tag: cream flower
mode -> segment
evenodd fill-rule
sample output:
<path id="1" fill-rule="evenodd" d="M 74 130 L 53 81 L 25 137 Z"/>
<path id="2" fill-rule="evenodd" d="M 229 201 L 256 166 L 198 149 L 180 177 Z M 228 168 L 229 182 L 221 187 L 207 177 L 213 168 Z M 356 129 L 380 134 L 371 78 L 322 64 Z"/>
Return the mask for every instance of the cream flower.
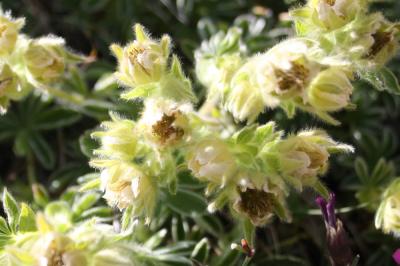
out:
<path id="1" fill-rule="evenodd" d="M 39 239 L 35 243 L 30 251 L 37 259 L 38 263 L 37 266 L 56 266 L 61 265 L 66 266 L 87 265 L 87 260 L 84 253 L 76 248 L 76 245 L 72 239 L 65 235 L 54 232 L 49 232 L 41 235 Z"/>
<path id="2" fill-rule="evenodd" d="M 167 61 L 169 54 L 170 38 L 167 36 L 163 36 L 160 42 L 156 42 L 150 38 L 141 25 L 136 24 L 134 28 L 136 36 L 136 40 L 124 47 L 114 44 L 110 47 L 118 61 L 118 70 L 115 74 L 116 78 L 124 85 L 132 88 L 136 86 L 160 81 L 161 78 L 165 73 L 167 65 Z"/>
<path id="3" fill-rule="evenodd" d="M 400 237 L 400 180 L 398 177 L 389 185 L 383 194 L 382 201 L 380 205 L 376 214 L 375 221 L 375 227 L 382 229 L 386 233 L 393 233 L 395 236 Z"/>
<path id="4" fill-rule="evenodd" d="M 47 83 L 52 82 L 60 78 L 64 72 L 65 66 L 65 58 L 64 47 L 65 43 L 63 39 L 54 37 L 46 37 L 38 39 L 29 42 L 28 46 L 24 54 L 24 58 L 26 66 L 27 71 L 35 81 L 42 83 Z"/>
<path id="5" fill-rule="evenodd" d="M 211 139 L 205 139 L 198 142 L 189 150 L 188 159 L 188 167 L 196 177 L 202 180 L 211 182 L 218 185 L 224 185 L 235 173 L 236 169 L 236 165 L 234 156 L 231 152 L 228 145 L 222 140 L 209 138 Z"/>
<path id="6" fill-rule="evenodd" d="M 317 180 L 317 176 L 326 172 L 330 155 L 324 142 L 329 142 L 331 141 L 325 133 L 313 131 L 303 131 L 296 135 L 291 136 L 286 139 L 281 141 L 278 145 L 278 151 L 280 152 L 281 170 L 284 174 L 295 178 L 296 180 L 300 182 L 302 186 L 313 186 Z"/>
<path id="7" fill-rule="evenodd" d="M 320 111 L 325 111 L 329 112 L 336 111 L 340 110 L 350 104 L 350 97 L 353 91 L 353 87 L 351 83 L 347 73 L 340 68 L 336 68 L 332 67 L 325 70 L 318 74 L 316 78 L 312 81 L 309 87 L 307 92 L 308 100 L 311 106 Z"/>
<path id="8" fill-rule="evenodd" d="M 112 121 L 103 122 L 102 127 L 106 130 L 92 133 L 92 137 L 100 140 L 101 145 L 100 149 L 94 151 L 94 153 L 100 156 L 104 156 L 108 158 L 128 161 L 133 159 L 136 155 L 138 143 L 137 135 L 138 133 L 135 127 L 135 122 L 127 119 L 122 119 L 116 116 L 117 115 L 112 115 Z"/>
<path id="9" fill-rule="evenodd" d="M 101 187 L 105 192 L 103 197 L 105 198 L 110 206 L 116 206 L 121 210 L 129 207 L 133 207 L 134 214 L 137 215 L 144 213 L 148 219 L 150 216 L 155 206 L 157 195 L 157 191 L 152 179 L 139 170 L 134 164 L 128 162 L 114 161 L 110 160 L 105 162 L 101 160 L 94 160 L 90 163 L 96 167 L 102 167 L 100 178 L 101 180 Z"/>
<path id="10" fill-rule="evenodd" d="M 11 16 L 9 12 L 4 13 L 0 9 L 0 56 L 5 56 L 11 54 L 14 49 L 18 36 L 20 30 L 23 26 L 25 22 L 23 18 L 13 19 Z"/>
<path id="11" fill-rule="evenodd" d="M 173 101 L 157 98 L 159 99 L 149 99 L 145 101 L 145 106 L 141 118 L 138 123 L 138 126 L 144 130 L 146 138 L 161 147 L 174 145 L 189 137 L 190 135 L 190 129 L 189 120 L 187 115 L 192 111 L 192 106 L 187 103 L 180 104 Z"/>
<path id="12" fill-rule="evenodd" d="M 12 70 L 8 64 L 0 64 L 0 113 L 5 113 L 9 104 L 10 100 L 16 100 L 24 96 L 24 94 L 20 85 L 18 76 Z"/>

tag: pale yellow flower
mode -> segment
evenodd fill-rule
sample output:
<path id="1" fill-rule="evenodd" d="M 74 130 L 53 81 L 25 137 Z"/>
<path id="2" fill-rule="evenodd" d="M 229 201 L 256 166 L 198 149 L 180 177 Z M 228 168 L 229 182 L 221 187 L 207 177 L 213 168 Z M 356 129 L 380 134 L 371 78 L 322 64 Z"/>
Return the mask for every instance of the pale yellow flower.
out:
<path id="1" fill-rule="evenodd" d="M 234 156 L 230 150 L 228 144 L 222 140 L 215 138 L 216 139 L 211 138 L 198 141 L 188 152 L 188 167 L 196 177 L 201 180 L 208 181 L 219 185 L 223 185 L 236 173 L 236 165 Z"/>
<path id="2" fill-rule="evenodd" d="M 63 39 L 55 37 L 45 37 L 30 41 L 26 50 L 24 54 L 24 59 L 27 71 L 35 81 L 42 83 L 47 83 L 55 81 L 61 77 L 64 72 L 65 68 L 65 43 Z"/>
<path id="3" fill-rule="evenodd" d="M 136 40 L 123 47 L 116 44 L 112 44 L 111 48 L 118 61 L 118 70 L 115 74 L 116 78 L 125 86 L 133 88 L 136 86 L 160 81 L 161 77 L 166 73 L 167 63 L 170 51 L 170 38 L 167 36 L 163 36 L 160 42 L 151 39 L 142 26 L 137 23 L 134 28 L 136 36 Z"/>
<path id="4" fill-rule="evenodd" d="M 20 30 L 23 26 L 25 22 L 23 18 L 13 19 L 10 14 L 9 12 L 3 13 L 0 9 L 0 56 L 4 56 L 9 55 L 13 52 L 18 36 Z"/>

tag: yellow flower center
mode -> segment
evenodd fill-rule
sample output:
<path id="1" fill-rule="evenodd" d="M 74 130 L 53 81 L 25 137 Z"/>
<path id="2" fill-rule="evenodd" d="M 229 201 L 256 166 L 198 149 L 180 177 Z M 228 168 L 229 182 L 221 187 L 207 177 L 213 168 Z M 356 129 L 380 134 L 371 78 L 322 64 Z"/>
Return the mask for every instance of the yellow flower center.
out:
<path id="1" fill-rule="evenodd" d="M 134 65 L 138 65 L 147 75 L 150 75 L 146 68 L 138 59 L 139 55 L 145 53 L 146 49 L 146 48 L 133 45 L 133 46 L 130 47 L 128 51 L 128 56 L 130 63 Z"/>
<path id="2" fill-rule="evenodd" d="M 325 0 L 325 3 L 331 6 L 334 6 L 336 1 L 337 0 Z"/>
<path id="3" fill-rule="evenodd" d="M 291 62 L 291 67 L 289 70 L 275 69 L 274 71 L 275 75 L 277 78 L 278 84 L 280 91 L 285 92 L 291 89 L 293 89 L 300 90 L 304 88 L 307 78 L 308 80 L 309 73 L 310 71 L 302 64 L 295 62 Z"/>
<path id="4" fill-rule="evenodd" d="M 180 112 L 178 111 L 174 113 L 173 112 L 170 116 L 164 113 L 161 119 L 157 123 L 152 126 L 152 131 L 154 135 L 158 137 L 161 143 L 164 144 L 172 137 L 174 140 L 178 140 L 182 138 L 184 134 L 184 130 L 182 128 L 174 126 L 174 123 L 176 119 L 176 114 Z"/>
<path id="5" fill-rule="evenodd" d="M 54 240 L 51 244 L 49 254 L 47 258 L 48 260 L 48 266 L 65 266 L 65 265 L 62 258 L 63 256 L 64 251 L 59 250 L 57 249 L 57 245 Z"/>

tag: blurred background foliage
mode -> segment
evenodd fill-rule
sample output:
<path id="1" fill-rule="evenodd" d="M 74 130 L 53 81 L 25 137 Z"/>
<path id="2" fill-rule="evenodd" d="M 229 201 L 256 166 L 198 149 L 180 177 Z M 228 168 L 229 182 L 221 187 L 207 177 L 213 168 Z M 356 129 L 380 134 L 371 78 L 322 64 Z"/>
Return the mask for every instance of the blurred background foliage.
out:
<path id="1" fill-rule="evenodd" d="M 90 98 L 80 110 L 56 104 L 52 100 L 33 95 L 18 103 L 14 103 L 8 113 L 0 118 L 0 186 L 7 186 L 18 199 L 33 203 L 37 207 L 45 207 L 51 199 L 63 199 L 76 209 L 78 193 L 74 186 L 90 179 L 92 170 L 88 166 L 88 157 L 97 144 L 89 138 L 89 134 L 102 120 L 107 118 L 109 110 L 115 110 L 129 117 L 136 117 L 140 109 L 140 102 L 126 103 L 117 98 L 117 86 L 103 74 L 114 71 L 115 61 L 108 48 L 111 43 L 125 43 L 133 38 L 132 25 L 137 22 L 143 24 L 156 38 L 167 32 L 174 41 L 175 51 L 183 60 L 186 71 L 194 81 L 193 60 L 194 51 L 203 40 L 235 24 L 243 29 L 245 42 L 251 53 L 263 51 L 293 33 L 285 12 L 293 5 L 299 5 L 303 1 L 289 0 L 226 0 L 56 0 L 1 0 L 4 10 L 11 10 L 14 16 L 25 16 L 27 21 L 24 32 L 34 37 L 51 34 L 62 36 L 73 50 L 86 54 L 97 54 L 97 61 L 71 72 L 65 86 Z M 324 180 L 328 187 L 337 194 L 340 216 L 351 236 L 354 251 L 361 255 L 361 265 L 392 265 L 391 254 L 400 243 L 376 230 L 373 225 L 374 209 L 379 202 L 380 193 L 385 185 L 397 176 L 400 163 L 398 139 L 400 135 L 400 98 L 387 93 L 374 90 L 369 84 L 355 80 L 356 89 L 352 99 L 358 108 L 335 114 L 342 125 L 338 127 L 327 126 L 308 114 L 298 113 L 293 120 L 288 120 L 282 111 L 267 112 L 259 118 L 260 124 L 274 119 L 282 130 L 292 132 L 302 128 L 323 127 L 336 139 L 354 145 L 356 149 L 356 154 L 333 157 L 331 168 Z M 243 258 L 238 252 L 230 249 L 230 242 L 239 242 L 241 235 L 240 227 L 224 212 L 213 215 L 206 214 L 206 203 L 202 197 L 203 185 L 194 181 L 187 172 L 180 175 L 181 184 L 176 196 L 164 195 L 157 211 L 157 217 L 149 227 L 139 226 L 134 237 L 152 248 L 160 246 L 159 254 L 172 254 L 167 265 L 187 265 L 185 261 L 173 261 L 173 254 L 189 256 L 195 265 L 238 265 Z M 325 246 L 324 225 L 314 205 L 315 193 L 306 190 L 302 195 L 293 194 L 290 203 L 294 218 L 293 224 L 283 224 L 277 221 L 257 231 L 257 252 L 250 265 L 327 265 Z M 85 217 L 96 215 L 110 221 L 119 221 L 119 214 L 108 209 L 99 196 L 88 195 L 90 204 L 83 210 L 74 210 Z M 400 16 L 400 0 L 380 0 L 374 1 L 373 8 L 384 13 L 390 20 L 398 20 Z M 399 77 L 400 71 L 400 56 L 390 63 L 390 67 Z M 199 96 L 205 90 L 195 83 Z M 33 187 L 33 196 L 29 184 L 41 183 Z"/>

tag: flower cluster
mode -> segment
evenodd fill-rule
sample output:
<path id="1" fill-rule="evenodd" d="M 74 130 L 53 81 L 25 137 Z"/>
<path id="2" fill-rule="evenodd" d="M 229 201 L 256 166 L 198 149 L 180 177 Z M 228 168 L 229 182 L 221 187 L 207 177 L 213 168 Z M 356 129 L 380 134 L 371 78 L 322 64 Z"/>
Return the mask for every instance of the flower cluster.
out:
<path id="1" fill-rule="evenodd" d="M 146 33 L 141 25 L 135 25 L 136 40 L 124 47 L 112 44 L 111 48 L 118 60 L 118 68 L 115 77 L 127 89 L 120 97 L 129 100 L 139 98 L 143 100 L 144 106 L 140 118 L 136 121 L 122 118 L 115 114 L 111 114 L 112 121 L 102 123 L 103 130 L 92 134 L 100 143 L 100 148 L 95 151 L 96 157 L 91 160 L 91 165 L 101 170 L 98 184 L 109 204 L 123 210 L 130 210 L 134 216 L 145 216 L 149 221 L 160 195 L 168 188 L 170 193 L 174 193 L 179 182 L 177 178 L 178 167 L 185 166 L 191 171 L 194 177 L 207 184 L 206 194 L 214 199 L 209 206 L 210 212 L 221 208 L 228 203 L 236 213 L 247 218 L 255 225 L 265 224 L 275 213 L 284 220 L 290 221 L 290 213 L 286 206 L 285 200 L 289 193 L 290 185 L 301 191 L 304 186 L 312 187 L 327 196 L 327 191 L 318 178 L 325 173 L 328 167 L 328 159 L 331 153 L 352 151 L 351 147 L 333 141 L 325 132 L 318 130 L 309 130 L 285 137 L 283 132 L 277 131 L 274 122 L 263 125 L 254 124 L 240 129 L 221 112 L 196 111 L 193 102 L 195 98 L 189 81 L 182 72 L 180 64 L 176 56 L 169 54 L 170 38 L 164 35 L 159 42 L 155 40 Z M 238 32 L 233 30 L 221 40 L 230 47 L 228 56 L 217 46 L 212 48 L 214 54 L 207 54 L 210 65 L 220 66 L 234 57 L 239 58 L 243 55 L 237 43 Z M 226 95 L 219 93 L 219 81 L 228 80 L 233 72 L 223 70 L 210 80 L 209 86 L 212 91 L 207 99 L 218 102 L 223 100 Z M 301 63 L 306 62 L 303 57 L 293 56 Z M 214 42 L 219 42 L 223 36 L 217 35 Z M 196 57 L 207 56 L 197 52 Z M 249 91 L 251 97 L 258 97 Z M 210 77 L 202 76 L 203 81 Z"/>
<path id="2" fill-rule="evenodd" d="M 284 137 L 282 132 L 276 131 L 274 123 L 270 122 L 264 126 L 254 125 L 247 127 L 227 138 L 215 136 L 198 140 L 188 151 L 188 168 L 192 171 L 193 175 L 201 180 L 208 182 L 206 194 L 214 196 L 214 200 L 209 206 L 209 211 L 214 211 L 221 208 L 228 202 L 236 212 L 250 219 L 254 225 L 264 225 L 275 213 L 283 220 L 290 221 L 290 213 L 286 206 L 285 200 L 289 193 L 289 185 L 300 191 L 305 187 L 310 187 L 327 196 L 327 191 L 318 178 L 325 173 L 328 167 L 328 159 L 331 153 L 352 151 L 351 147 L 334 141 L 322 131 L 316 130 L 303 131 L 296 134 Z"/>
<path id="3" fill-rule="evenodd" d="M 174 153 L 179 148 L 186 145 L 192 137 L 190 122 L 192 113 L 192 102 L 196 99 L 192 90 L 190 81 L 184 76 L 180 63 L 176 56 L 170 56 L 170 38 L 164 35 L 160 41 L 153 40 L 140 24 L 134 27 L 136 39 L 124 47 L 114 44 L 111 49 L 117 58 L 119 65 L 115 77 L 121 84 L 128 89 L 120 98 L 131 100 L 137 98 L 144 98 L 144 106 L 140 119 L 136 121 L 121 118 L 116 114 L 112 114 L 112 121 L 103 123 L 103 131 L 96 132 L 91 135 L 100 141 L 101 147 L 94 153 L 98 156 L 90 161 L 91 165 L 101 170 L 101 187 L 105 192 L 104 196 L 111 205 L 123 209 L 130 208 L 135 216 L 144 215 L 149 221 L 157 201 L 158 195 L 163 188 L 167 188 L 173 193 L 176 189 L 176 173 L 177 163 L 174 157 Z"/>
<path id="4" fill-rule="evenodd" d="M 203 85 L 209 88 L 207 101 L 212 101 L 215 95 L 222 95 L 221 107 L 229 112 L 238 120 L 252 122 L 267 108 L 282 107 L 289 117 L 293 117 L 297 108 L 313 114 L 327 122 L 336 125 L 340 123 L 330 113 L 353 107 L 350 100 L 353 90 L 352 81 L 358 73 L 384 66 L 396 53 L 398 46 L 396 35 L 399 24 L 391 23 L 379 13 L 369 15 L 367 1 L 361 0 L 328 1 L 324 0 L 309 0 L 305 6 L 291 11 L 290 13 L 296 25 L 297 35 L 277 44 L 266 52 L 246 57 L 238 29 L 233 28 L 224 36 L 220 33 L 209 40 L 204 42 L 196 54 L 196 73 Z M 218 102 L 211 102 L 214 106 L 218 106 Z M 226 64 L 227 59 L 231 64 Z"/>
<path id="5" fill-rule="evenodd" d="M 49 36 L 33 39 L 19 32 L 24 25 L 24 19 L 20 18 L 16 19 L 12 18 L 9 12 L 3 12 L 0 8 L 0 108 L 0 112 L 5 113 L 11 100 L 17 100 L 25 96 L 34 88 L 39 89 L 44 93 L 57 94 L 57 92 L 53 92 L 49 86 L 60 80 L 69 64 L 73 63 L 82 62 L 84 58 L 67 50 L 65 46 L 65 41 L 61 38 L 53 36 Z"/>
<path id="6" fill-rule="evenodd" d="M 132 255 L 128 256 L 123 255 L 129 248 L 134 249 L 136 243 L 114 230 L 113 226 L 101 222 L 96 218 L 89 219 L 78 223 L 73 222 L 73 217 L 76 213 L 66 201 L 55 201 L 47 205 L 44 210 L 36 213 L 25 203 L 18 204 L 5 189 L 3 196 L 4 208 L 8 219 L 0 218 L 0 236 L 1 240 L 0 247 L 0 264 L 14 266 L 55 266 L 59 265 L 70 266 L 86 266 L 137 265 L 136 256 Z"/>

